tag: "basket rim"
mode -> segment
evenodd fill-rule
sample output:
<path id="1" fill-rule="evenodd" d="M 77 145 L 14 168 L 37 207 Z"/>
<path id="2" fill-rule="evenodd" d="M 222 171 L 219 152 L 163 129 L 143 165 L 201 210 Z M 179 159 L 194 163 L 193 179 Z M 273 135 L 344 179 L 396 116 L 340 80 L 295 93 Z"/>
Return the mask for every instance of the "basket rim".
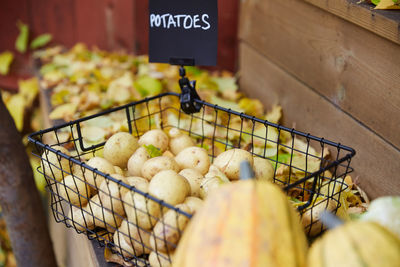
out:
<path id="1" fill-rule="evenodd" d="M 147 97 L 140 100 L 100 112 L 95 114 L 64 123 L 42 130 L 29 134 L 28 137 L 29 142 L 41 147 L 52 152 L 61 157 L 73 162 L 74 163 L 124 187 L 158 203 L 183 214 L 190 218 L 192 215 L 186 213 L 162 200 L 155 197 L 123 182 L 90 166 L 85 163 L 65 154 L 60 151 L 53 148 L 49 145 L 35 139 L 36 136 L 55 131 L 59 129 L 73 125 L 79 125 L 79 123 L 108 114 L 113 112 L 122 110 L 166 96 L 173 96 L 180 97 L 181 93 L 170 92 L 166 92 L 151 97 Z M 211 108 L 239 116 L 239 117 L 276 128 L 278 132 L 282 130 L 288 132 L 293 136 L 297 135 L 306 138 L 307 140 L 311 140 L 326 144 L 348 152 L 345 156 L 335 160 L 326 166 L 294 182 L 287 185 L 283 188 L 286 191 L 314 177 L 312 192 L 315 191 L 317 177 L 327 170 L 344 162 L 351 159 L 357 152 L 352 148 L 335 142 L 306 133 L 274 123 L 248 115 L 243 112 L 238 112 L 229 108 L 229 109 L 201 100 L 194 100 L 203 106 L 211 107 Z M 300 210 L 307 208 L 312 201 L 311 196 L 308 202 L 309 202 L 298 208 Z M 347 168 L 352 168 L 348 166 Z"/>

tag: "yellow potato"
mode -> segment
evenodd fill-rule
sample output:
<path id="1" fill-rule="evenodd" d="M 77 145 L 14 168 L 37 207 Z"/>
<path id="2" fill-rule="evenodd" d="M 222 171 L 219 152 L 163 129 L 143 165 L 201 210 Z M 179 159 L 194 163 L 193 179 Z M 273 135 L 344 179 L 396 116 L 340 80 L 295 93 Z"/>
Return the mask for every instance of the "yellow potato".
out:
<path id="1" fill-rule="evenodd" d="M 191 188 L 191 196 L 198 197 L 200 196 L 200 185 L 204 178 L 204 176 L 196 170 L 192 169 L 184 169 L 180 171 L 179 174 L 186 178 L 186 179 L 189 183 Z"/>
<path id="2" fill-rule="evenodd" d="M 67 224 L 72 226 L 76 229 L 80 231 L 87 231 L 87 229 L 92 230 L 95 228 L 94 219 L 91 213 L 92 212 L 88 212 L 86 206 L 82 209 L 72 206 L 72 209 L 69 210 L 68 217 L 71 219 L 67 219 Z"/>
<path id="3" fill-rule="evenodd" d="M 122 216 L 126 215 L 125 214 L 123 207 L 122 201 L 121 201 L 123 194 L 127 192 L 128 189 L 118 184 L 111 180 L 106 179 L 101 183 L 98 194 L 100 198 L 102 205 L 107 208 Z M 125 177 L 117 174 L 112 174 L 111 176 L 116 179 L 122 181 L 127 184 L 128 182 Z"/>
<path id="4" fill-rule="evenodd" d="M 70 174 L 71 172 L 69 160 L 58 155 L 48 150 L 45 150 L 42 155 L 41 166 L 43 171 L 47 177 L 51 179 L 54 177 L 55 180 L 60 181 L 66 176 Z M 70 156 L 70 154 L 68 150 L 63 147 L 59 146 L 53 146 L 52 148 L 56 150 L 58 150 L 62 153 L 68 156 Z"/>
<path id="5" fill-rule="evenodd" d="M 138 140 L 129 133 L 123 132 L 119 132 L 110 137 L 105 144 L 103 154 L 105 159 L 106 159 L 111 163 L 122 168 L 126 168 L 129 159 L 138 147 Z"/>
<path id="6" fill-rule="evenodd" d="M 190 196 L 188 197 L 187 197 L 183 203 L 184 204 L 186 204 L 190 209 L 190 213 L 193 214 L 197 212 L 202 206 L 203 204 L 203 200 L 197 197 Z"/>
<path id="7" fill-rule="evenodd" d="M 121 225 L 114 235 L 114 242 L 117 246 L 121 241 L 122 249 L 122 254 L 127 257 L 132 257 L 132 255 L 139 256 L 150 253 L 151 248 L 150 245 L 150 236 L 151 232 L 138 228 L 138 226 L 126 220 L 123 220 Z M 119 236 L 116 235 L 119 234 Z"/>
<path id="8" fill-rule="evenodd" d="M 143 164 L 141 172 L 143 177 L 149 180 L 151 180 L 153 176 L 160 172 L 160 171 L 167 170 L 175 170 L 173 171 L 177 172 L 180 170 L 178 165 L 176 161 L 172 158 L 165 156 L 158 156 L 160 157 L 155 157 L 148 160 Z"/>
<path id="9" fill-rule="evenodd" d="M 162 154 L 162 156 L 166 156 L 172 158 L 176 157 L 175 156 L 171 151 L 168 150 L 166 151 Z"/>
<path id="10" fill-rule="evenodd" d="M 202 175 L 206 174 L 209 168 L 210 164 L 210 160 L 208 156 L 207 151 L 203 148 L 192 146 L 193 147 L 188 147 L 182 150 L 175 158 L 176 161 L 181 169 L 194 169 L 201 173 Z"/>
<path id="11" fill-rule="evenodd" d="M 115 172 L 113 173 L 123 176 L 125 176 L 125 174 L 123 170 L 118 166 L 114 166 L 114 167 Z"/>
<path id="12" fill-rule="evenodd" d="M 158 129 L 156 129 L 148 131 L 139 138 L 139 144 L 140 146 L 147 145 L 152 145 L 160 149 L 161 153 L 167 150 L 169 141 L 168 137 L 162 130 Z"/>
<path id="13" fill-rule="evenodd" d="M 76 177 L 71 175 L 67 175 L 58 185 L 58 194 L 67 201 L 73 204 L 78 206 L 82 206 L 86 205 L 87 202 L 90 197 L 90 187 L 84 182 L 82 178 Z"/>
<path id="14" fill-rule="evenodd" d="M 172 153 L 176 155 L 183 150 L 188 147 L 196 146 L 193 140 L 188 135 L 181 133 L 178 129 L 174 128 L 172 128 L 169 132 L 170 137 L 171 137 L 169 146 Z"/>
<path id="15" fill-rule="evenodd" d="M 176 247 L 188 222 L 189 222 L 189 218 L 184 215 L 179 213 L 174 210 L 170 209 L 164 215 L 162 219 L 160 219 L 154 227 L 153 232 L 150 238 L 150 244 L 153 250 L 164 252 L 164 253 L 175 250 Z M 191 212 L 190 208 L 185 204 L 180 204 L 175 206 L 184 212 L 189 213 Z"/>
<path id="16" fill-rule="evenodd" d="M 161 208 L 160 204 L 149 199 L 138 193 L 131 191 L 124 194 L 123 197 L 123 204 L 125 212 L 129 222 L 137 225 L 143 229 L 151 229 L 156 223 L 160 213 L 161 213 Z"/>
<path id="17" fill-rule="evenodd" d="M 139 147 L 129 159 L 127 165 L 129 175 L 136 176 L 141 176 L 142 174 L 141 170 L 143 165 L 146 161 L 150 159 L 150 156 L 147 151 L 145 147 Z"/>
<path id="18" fill-rule="evenodd" d="M 148 192 L 149 183 L 148 180 L 141 177 L 129 176 L 131 177 L 126 177 L 125 179 L 130 186 L 134 186 L 137 189 L 143 192 Z"/>
<path id="19" fill-rule="evenodd" d="M 156 174 L 152 179 L 149 184 L 149 193 L 153 196 L 157 198 L 166 202 L 171 205 L 176 205 L 182 203 L 186 197 L 190 195 L 190 185 L 188 181 L 182 176 L 172 170 L 165 170 Z"/>
<path id="20" fill-rule="evenodd" d="M 100 157 L 94 157 L 87 162 L 87 163 L 90 167 L 95 168 L 99 171 L 104 173 L 105 174 L 111 174 L 115 172 L 114 166 L 109 162 L 105 159 Z M 105 178 L 103 176 L 96 174 L 91 171 L 85 168 L 84 172 L 84 176 L 87 182 L 91 187 L 92 194 L 94 194 L 100 186 L 102 182 L 103 182 Z"/>
<path id="21" fill-rule="evenodd" d="M 320 220 L 321 213 L 326 210 L 330 212 L 334 211 L 337 207 L 337 203 L 336 202 L 332 200 L 328 200 L 316 205 L 310 209 L 308 209 L 303 215 L 302 213 L 301 220 L 302 224 L 305 229 L 306 234 L 310 236 L 314 236 L 320 233 L 322 229 L 325 229 L 325 227 Z"/>
<path id="22" fill-rule="evenodd" d="M 108 209 L 102 206 L 98 194 L 91 198 L 91 199 L 87 205 L 86 210 L 94 216 L 94 225 L 97 227 L 106 228 L 109 232 L 113 233 L 121 224 L 123 217 L 117 214 L 118 213 L 113 213 Z"/>
<path id="23" fill-rule="evenodd" d="M 258 157 L 253 157 L 253 169 L 255 174 L 255 178 L 258 179 L 263 180 L 267 180 L 272 181 L 274 176 L 274 169 L 270 161 L 266 159 Z"/>
<path id="24" fill-rule="evenodd" d="M 171 251 L 167 254 L 160 252 L 152 251 L 149 255 L 149 262 L 151 267 L 170 267 L 171 265 L 173 254 L 173 252 Z"/>
<path id="25" fill-rule="evenodd" d="M 253 159 L 252 155 L 248 151 L 241 149 L 231 149 L 222 153 L 216 157 L 213 164 L 219 169 L 231 180 L 237 180 L 239 179 L 240 171 L 240 163 L 245 160 L 249 162 L 252 167 L 253 165 Z"/>

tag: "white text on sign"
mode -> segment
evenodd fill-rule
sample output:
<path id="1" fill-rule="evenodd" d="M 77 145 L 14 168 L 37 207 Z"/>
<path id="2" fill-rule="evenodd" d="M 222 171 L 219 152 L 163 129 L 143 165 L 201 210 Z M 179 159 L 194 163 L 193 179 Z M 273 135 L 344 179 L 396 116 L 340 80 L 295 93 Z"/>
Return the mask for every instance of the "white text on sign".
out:
<path id="1" fill-rule="evenodd" d="M 167 13 L 168 14 L 150 14 L 150 27 L 160 27 L 168 29 L 173 28 L 195 29 L 198 28 L 204 30 L 208 30 L 212 27 L 209 22 L 209 14 L 195 15 L 175 15 Z"/>

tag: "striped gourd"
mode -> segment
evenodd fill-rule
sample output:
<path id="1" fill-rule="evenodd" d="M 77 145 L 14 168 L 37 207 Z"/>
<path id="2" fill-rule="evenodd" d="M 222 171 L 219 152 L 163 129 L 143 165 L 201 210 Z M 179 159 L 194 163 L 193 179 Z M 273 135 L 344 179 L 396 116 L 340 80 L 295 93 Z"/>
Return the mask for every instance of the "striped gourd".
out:
<path id="1" fill-rule="evenodd" d="M 246 180 L 223 186 L 208 197 L 203 206 L 192 219 L 185 231 L 176 251 L 173 263 L 174 267 L 183 267 L 210 266 L 217 267 L 226 266 L 233 267 L 238 266 L 287 267 L 296 266 L 300 267 L 305 266 L 307 247 L 307 241 L 300 222 L 300 218 L 289 203 L 285 194 L 275 185 L 265 181 Z"/>
<path id="2" fill-rule="evenodd" d="M 373 222 L 350 222 L 328 231 L 319 239 L 315 241 L 310 249 L 308 256 L 308 266 L 311 267 L 391 267 L 400 267 L 400 239 L 383 227 Z"/>

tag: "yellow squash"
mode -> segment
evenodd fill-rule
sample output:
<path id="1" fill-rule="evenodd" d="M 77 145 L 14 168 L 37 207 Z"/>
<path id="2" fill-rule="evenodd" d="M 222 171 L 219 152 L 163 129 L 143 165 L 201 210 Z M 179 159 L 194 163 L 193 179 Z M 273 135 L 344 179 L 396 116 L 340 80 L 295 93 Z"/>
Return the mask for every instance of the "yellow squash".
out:
<path id="1" fill-rule="evenodd" d="M 177 267 L 198 266 L 228 267 L 243 266 L 253 267 L 258 266 L 266 267 L 271 266 L 278 267 L 305 266 L 307 249 L 307 241 L 300 222 L 300 218 L 288 202 L 286 196 L 277 186 L 265 181 L 246 180 L 223 186 L 208 197 L 203 206 L 191 220 L 180 241 L 174 257 L 173 266 Z"/>
<path id="2" fill-rule="evenodd" d="M 344 225 L 328 231 L 319 239 L 314 242 L 308 255 L 308 266 L 311 267 L 392 267 L 400 267 L 400 239 L 383 227 L 373 222 L 351 222 Z"/>

